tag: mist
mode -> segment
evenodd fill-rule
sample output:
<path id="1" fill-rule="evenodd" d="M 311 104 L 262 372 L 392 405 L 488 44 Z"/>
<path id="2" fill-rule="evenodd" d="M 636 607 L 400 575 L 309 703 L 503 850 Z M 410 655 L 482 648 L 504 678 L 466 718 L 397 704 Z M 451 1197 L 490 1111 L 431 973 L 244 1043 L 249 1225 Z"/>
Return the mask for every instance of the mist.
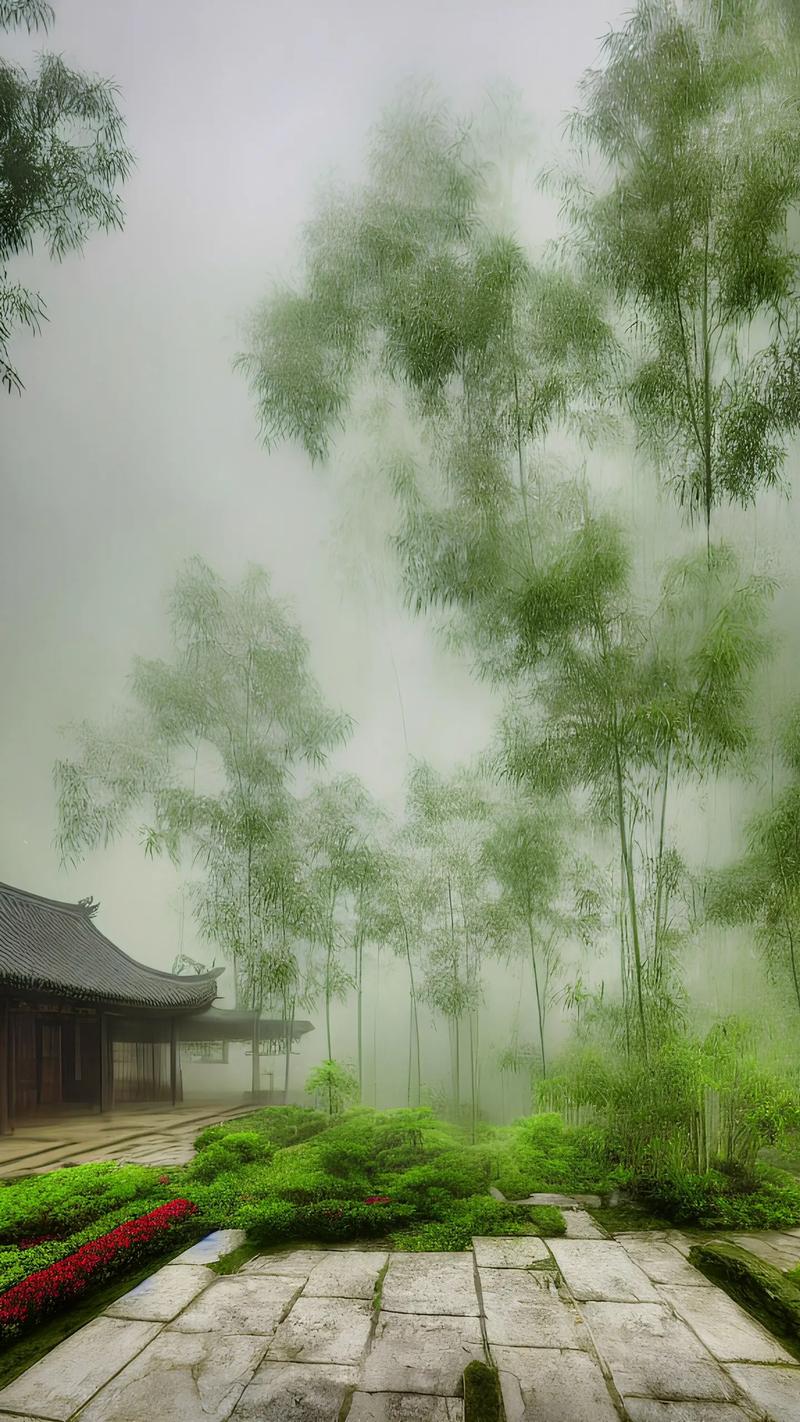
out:
<path id="1" fill-rule="evenodd" d="M 54 764 L 71 753 L 70 725 L 110 720 L 128 698 L 133 658 L 170 657 L 166 596 L 187 559 L 197 556 L 233 587 L 252 563 L 263 567 L 309 645 L 309 665 L 327 704 L 353 719 L 352 735 L 329 752 L 325 776 L 356 774 L 389 816 L 402 819 L 410 766 L 421 761 L 446 778 L 491 749 L 505 698 L 486 676 L 477 675 L 471 650 L 443 638 L 437 617 L 416 614 L 407 603 L 399 561 L 385 546 L 395 516 L 391 492 L 374 476 L 375 448 L 363 429 L 344 428 L 326 465 L 314 464 L 295 439 L 264 449 L 254 397 L 233 358 L 247 348 L 252 315 L 278 280 L 303 284 L 303 230 L 330 182 L 364 183 L 371 127 L 410 83 L 428 82 L 459 114 L 476 112 L 496 84 L 512 86 L 533 123 L 530 166 L 515 176 L 512 227 L 524 249 L 537 257 L 565 230 L 556 196 L 537 185 L 537 174 L 564 155 L 563 115 L 577 103 L 579 76 L 598 61 L 602 36 L 629 8 L 600 0 L 487 4 L 355 3 L 290 7 L 241 1 L 223 11 L 206 3 L 101 4 L 99 0 L 61 0 L 48 44 L 82 69 L 114 77 L 136 166 L 123 188 L 124 228 L 91 236 L 82 252 L 53 264 L 41 250 L 14 258 L 14 277 L 42 292 L 49 317 L 40 335 L 18 332 L 12 346 L 26 389 L 3 399 L 2 647 L 0 775 L 2 879 L 70 902 L 93 894 L 103 931 L 139 961 L 168 970 L 179 953 L 207 963 L 225 958 L 203 935 L 185 895 L 190 867 L 141 852 L 136 815 L 113 843 L 65 864 L 58 851 Z M 775 649 L 757 676 L 756 708 L 763 730 L 798 690 L 797 447 L 790 443 L 779 490 L 759 490 L 751 507 L 719 509 L 718 532 L 737 549 L 743 575 L 766 572 L 778 581 L 768 616 Z M 623 426 L 579 457 L 592 493 L 632 526 L 636 585 L 651 587 L 668 561 L 699 541 L 631 431 Z M 530 1065 L 499 1070 L 504 1053 L 536 1039 L 533 981 L 524 957 L 484 962 L 479 1045 L 480 1111 L 504 1121 L 531 1108 Z M 739 775 L 725 770 L 675 791 L 665 830 L 691 866 L 720 868 L 744 851 L 746 820 L 761 803 L 774 767 L 766 754 Z M 704 925 L 683 957 L 682 988 L 700 1025 L 757 1006 L 780 1023 L 792 1007 L 767 973 L 747 928 Z M 395 1106 L 406 1103 L 409 1018 L 403 964 L 391 953 L 366 940 L 363 1022 L 366 1105 Z M 564 932 L 562 984 L 580 979 L 586 992 L 615 994 L 614 931 L 605 924 L 588 956 L 573 933 Z M 446 1102 L 452 1045 L 440 1012 L 420 1001 L 421 1097 Z M 617 852 L 578 794 L 571 842 L 608 875 Z M 357 1049 L 353 991 L 331 1004 L 333 1057 L 353 1063 Z M 319 995 L 292 1083 L 329 1055 Z M 574 1016 L 562 1002 L 551 1009 L 547 1033 L 552 1058 L 569 1042 Z M 11 34 L 5 52 L 26 65 L 42 44 L 40 37 Z M 228 971 L 223 1003 L 233 1006 L 235 989 Z M 320 779 L 303 771 L 297 780 L 303 791 Z"/>

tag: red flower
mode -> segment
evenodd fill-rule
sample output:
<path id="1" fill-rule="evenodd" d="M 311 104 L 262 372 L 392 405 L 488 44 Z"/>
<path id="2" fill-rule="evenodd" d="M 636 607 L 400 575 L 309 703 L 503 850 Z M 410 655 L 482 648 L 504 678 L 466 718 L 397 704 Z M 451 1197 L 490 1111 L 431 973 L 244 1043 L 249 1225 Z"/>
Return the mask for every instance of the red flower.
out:
<path id="1" fill-rule="evenodd" d="M 170 1181 L 170 1177 L 166 1174 L 162 1174 L 162 1175 L 158 1177 L 158 1183 L 162 1185 L 169 1185 Z"/>
<path id="2" fill-rule="evenodd" d="M 382 1195 L 374 1195 L 372 1196 L 366 1197 L 364 1203 L 371 1205 L 382 1205 L 390 1203 L 391 1201 L 390 1197 Z"/>
<path id="3" fill-rule="evenodd" d="M 14 1334 L 48 1310 L 76 1299 L 94 1283 L 116 1271 L 123 1255 L 147 1254 L 154 1240 L 197 1212 L 197 1206 L 185 1199 L 175 1199 L 138 1218 L 121 1225 L 81 1247 L 67 1257 L 31 1274 L 0 1294 L 0 1333 Z"/>

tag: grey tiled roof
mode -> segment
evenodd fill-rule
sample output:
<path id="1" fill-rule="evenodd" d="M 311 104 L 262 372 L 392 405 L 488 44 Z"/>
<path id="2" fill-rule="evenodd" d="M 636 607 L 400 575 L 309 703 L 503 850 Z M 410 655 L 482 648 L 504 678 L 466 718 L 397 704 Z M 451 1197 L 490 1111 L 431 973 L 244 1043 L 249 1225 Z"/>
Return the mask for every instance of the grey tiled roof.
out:
<path id="1" fill-rule="evenodd" d="M 195 1041 L 252 1041 L 253 1013 L 246 1010 L 211 1007 L 185 1021 L 181 1029 L 181 1039 Z M 261 1016 L 259 1020 L 259 1036 L 261 1040 L 271 1040 L 284 1039 L 288 1025 L 284 1021 Z M 294 1019 L 292 1026 L 292 1039 L 296 1040 L 314 1030 L 313 1024 L 305 1020 Z"/>
<path id="2" fill-rule="evenodd" d="M 217 971 L 189 978 L 164 972 L 136 962 L 98 931 L 86 906 L 52 900 L 0 883 L 0 991 L 3 986 L 54 993 L 114 1004 L 192 1011 L 209 1005 L 217 995 Z"/>

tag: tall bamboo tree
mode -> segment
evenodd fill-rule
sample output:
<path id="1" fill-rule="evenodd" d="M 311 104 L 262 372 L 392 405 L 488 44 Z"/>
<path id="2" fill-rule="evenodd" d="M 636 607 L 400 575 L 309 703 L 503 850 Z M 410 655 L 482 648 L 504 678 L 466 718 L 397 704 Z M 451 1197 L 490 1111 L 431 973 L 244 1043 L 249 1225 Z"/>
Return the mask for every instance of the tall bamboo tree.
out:
<path id="1" fill-rule="evenodd" d="M 562 175 L 571 251 L 578 245 L 588 269 L 611 287 L 632 336 L 631 361 L 623 386 L 639 430 L 684 510 L 702 519 L 710 546 L 713 507 L 729 502 L 750 504 L 759 490 L 781 483 L 786 438 L 800 427 L 800 328 L 797 317 L 799 251 L 787 221 L 800 201 L 800 115 L 795 68 L 787 63 L 786 23 L 768 0 L 640 0 L 624 24 L 605 38 L 601 67 L 586 72 L 581 85 L 581 107 L 571 116 L 569 135 L 593 165 L 588 173 Z"/>
<path id="2" fill-rule="evenodd" d="M 299 765 L 318 766 L 349 731 L 347 718 L 329 710 L 309 669 L 306 644 L 288 612 L 271 593 L 267 574 L 253 567 L 237 588 L 228 589 L 206 564 L 195 558 L 182 570 L 168 599 L 173 648 L 170 660 L 136 660 L 130 681 L 130 707 L 104 730 L 84 722 L 76 728 L 77 758 L 59 761 L 55 771 L 58 794 L 58 842 L 63 858 L 73 859 L 120 836 L 137 811 L 149 816 L 138 832 L 147 853 L 168 853 L 178 863 L 183 855 L 205 872 L 196 897 L 201 927 L 232 963 L 237 1000 L 253 1011 L 252 1085 L 259 1090 L 259 1016 L 267 998 L 290 999 L 296 976 L 292 939 L 300 927 L 302 897 L 297 889 L 298 861 L 293 819 L 292 778 Z"/>

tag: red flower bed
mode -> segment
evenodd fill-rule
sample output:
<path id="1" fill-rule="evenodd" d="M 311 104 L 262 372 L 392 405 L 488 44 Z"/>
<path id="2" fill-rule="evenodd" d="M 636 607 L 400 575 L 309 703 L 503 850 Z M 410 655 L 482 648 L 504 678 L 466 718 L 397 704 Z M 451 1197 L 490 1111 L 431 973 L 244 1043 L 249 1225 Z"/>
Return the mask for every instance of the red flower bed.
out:
<path id="1" fill-rule="evenodd" d="M 14 1335 L 39 1319 L 44 1313 L 73 1302 L 89 1289 L 157 1249 L 167 1233 L 186 1222 L 197 1210 L 197 1206 L 185 1199 L 176 1199 L 114 1229 L 77 1249 L 74 1253 L 23 1279 L 0 1294 L 0 1335 Z"/>
<path id="2" fill-rule="evenodd" d="M 364 1203 L 370 1205 L 380 1204 L 381 1205 L 391 1203 L 391 1198 L 383 1195 L 374 1195 L 372 1196 L 366 1197 Z"/>

